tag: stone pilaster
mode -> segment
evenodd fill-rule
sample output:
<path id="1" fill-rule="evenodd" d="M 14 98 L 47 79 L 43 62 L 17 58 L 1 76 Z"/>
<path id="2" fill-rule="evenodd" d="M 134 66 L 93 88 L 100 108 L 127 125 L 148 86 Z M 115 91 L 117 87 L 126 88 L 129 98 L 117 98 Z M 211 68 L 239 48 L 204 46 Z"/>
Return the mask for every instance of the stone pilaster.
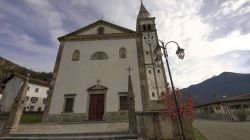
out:
<path id="1" fill-rule="evenodd" d="M 26 78 L 23 78 L 23 84 L 16 97 L 14 100 L 14 103 L 12 105 L 11 110 L 5 125 L 4 127 L 4 131 L 3 133 L 5 134 L 9 132 L 11 130 L 17 128 L 17 126 L 18 126 L 22 115 L 23 109 L 25 105 L 26 101 L 26 97 L 28 85 L 28 80 L 30 79 Z"/>

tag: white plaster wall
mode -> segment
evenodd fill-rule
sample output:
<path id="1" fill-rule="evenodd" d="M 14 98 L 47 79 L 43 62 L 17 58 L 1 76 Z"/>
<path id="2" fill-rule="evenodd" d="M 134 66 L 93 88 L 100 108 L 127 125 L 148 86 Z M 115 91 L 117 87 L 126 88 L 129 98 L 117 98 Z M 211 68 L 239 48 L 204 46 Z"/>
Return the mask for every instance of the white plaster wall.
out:
<path id="1" fill-rule="evenodd" d="M 11 107 L 14 101 L 14 99 L 18 93 L 23 83 L 23 80 L 21 78 L 17 77 L 13 77 L 12 79 L 8 81 L 4 90 L 4 93 L 0 102 L 1 112 L 10 112 Z"/>
<path id="2" fill-rule="evenodd" d="M 29 90 L 27 91 L 27 95 L 25 95 L 29 98 L 28 99 L 26 102 L 25 108 L 26 107 L 25 111 L 29 111 L 29 107 L 31 106 L 35 106 L 34 107 L 33 111 L 38 111 L 39 106 L 41 109 L 41 111 L 43 111 L 45 106 L 44 102 L 43 104 L 43 99 L 46 98 L 47 98 L 47 92 L 49 88 L 44 86 L 34 84 L 30 83 L 28 84 Z M 37 97 L 38 99 L 39 100 L 35 103 L 32 103 L 31 100 L 32 97 Z M 37 92 L 35 92 L 36 87 L 37 88 L 39 88 L 39 91 Z"/>
<path id="3" fill-rule="evenodd" d="M 104 40 L 88 41 L 66 42 L 65 43 L 58 74 L 53 93 L 49 114 L 57 114 L 61 113 L 63 109 L 64 95 L 67 94 L 76 94 L 74 105 L 74 113 L 84 113 L 88 112 L 88 94 L 87 89 L 92 86 L 97 84 L 96 83 L 97 78 L 101 80 L 100 84 L 108 88 L 106 100 L 106 112 L 111 112 L 119 110 L 119 100 L 118 92 L 128 92 L 128 73 L 127 69 L 130 64 L 133 70 L 131 74 L 132 75 L 132 79 L 135 97 L 135 107 L 137 111 L 141 111 L 142 109 L 141 93 L 139 75 L 137 55 L 136 39 L 117 39 L 115 40 Z M 98 51 L 103 51 L 107 53 L 110 59 L 104 60 L 90 60 L 91 55 Z M 72 54 L 75 49 L 81 50 L 80 61 L 71 61 Z M 127 58 L 123 59 L 119 58 L 119 49 L 124 46 L 127 50 Z"/>
<path id="4" fill-rule="evenodd" d="M 118 33 L 123 33 L 121 31 L 108 27 L 104 25 L 99 25 L 95 27 L 85 31 L 79 34 L 80 35 L 90 35 L 97 34 L 97 29 L 100 27 L 104 27 L 105 30 L 104 31 L 105 34 Z"/>

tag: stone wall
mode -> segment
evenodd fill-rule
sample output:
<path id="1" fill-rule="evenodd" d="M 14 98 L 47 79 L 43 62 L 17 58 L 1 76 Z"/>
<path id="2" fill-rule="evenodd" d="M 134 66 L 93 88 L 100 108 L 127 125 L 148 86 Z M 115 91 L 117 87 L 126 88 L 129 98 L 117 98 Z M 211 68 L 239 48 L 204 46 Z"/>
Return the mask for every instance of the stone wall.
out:
<path id="1" fill-rule="evenodd" d="M 160 111 L 152 111 L 148 112 L 144 112 L 138 113 L 137 114 L 138 132 L 140 136 L 147 140 L 154 140 L 158 139 L 171 140 L 176 140 L 178 139 L 180 135 L 179 134 L 177 121 L 171 121 L 166 118 L 164 118 Z M 192 122 L 187 120 L 183 120 L 184 131 L 186 138 L 186 140 L 193 140 L 194 138 L 192 124 Z"/>
<path id="2" fill-rule="evenodd" d="M 48 117 L 48 122 L 81 122 L 88 121 L 88 114 L 86 113 L 64 113 L 60 114 L 49 114 Z M 114 121 L 128 121 L 128 111 L 120 111 L 116 112 L 106 112 L 103 117 L 104 120 L 109 122 Z"/>

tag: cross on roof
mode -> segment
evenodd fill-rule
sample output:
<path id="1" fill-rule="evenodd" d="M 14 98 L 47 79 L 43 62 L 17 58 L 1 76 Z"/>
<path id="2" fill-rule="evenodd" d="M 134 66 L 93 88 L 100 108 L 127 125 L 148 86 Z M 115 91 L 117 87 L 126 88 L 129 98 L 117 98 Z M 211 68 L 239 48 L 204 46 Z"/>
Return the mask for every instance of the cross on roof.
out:
<path id="1" fill-rule="evenodd" d="M 125 70 L 128 70 L 129 74 L 129 76 L 132 70 L 131 66 L 127 66 L 129 67 Z"/>
<path id="2" fill-rule="evenodd" d="M 138 0 L 142 2 L 140 3 L 143 3 L 143 0 Z"/>
<path id="3" fill-rule="evenodd" d="M 100 79 L 97 79 L 96 83 L 97 81 L 97 85 L 99 85 L 101 81 Z"/>

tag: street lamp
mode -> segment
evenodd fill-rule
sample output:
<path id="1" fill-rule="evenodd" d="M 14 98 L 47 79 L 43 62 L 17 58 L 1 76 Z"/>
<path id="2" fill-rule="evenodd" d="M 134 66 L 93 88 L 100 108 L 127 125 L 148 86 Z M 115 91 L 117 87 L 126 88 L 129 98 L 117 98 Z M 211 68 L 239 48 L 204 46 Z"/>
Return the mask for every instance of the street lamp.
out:
<path id="1" fill-rule="evenodd" d="M 173 41 L 168 41 L 170 42 L 164 43 L 164 42 L 160 40 L 161 46 L 160 45 L 155 48 L 154 52 L 156 55 L 155 61 L 158 62 L 162 62 L 162 52 L 163 50 L 163 55 L 165 58 L 167 66 L 168 71 L 171 84 L 174 98 L 176 108 L 177 116 L 178 114 L 178 119 L 181 129 L 182 132 L 181 132 L 183 139 L 183 140 L 187 139 L 185 137 L 184 130 L 182 122 L 182 120 L 178 104 L 176 97 L 176 93 L 172 78 L 172 77 L 169 65 L 168 58 L 167 45 L 170 43 L 174 43 L 176 44 L 178 48 L 177 49 L 176 54 L 179 58 L 180 59 L 184 59 L 185 53 L 184 54 L 184 49 L 180 48 L 177 42 Z"/>

